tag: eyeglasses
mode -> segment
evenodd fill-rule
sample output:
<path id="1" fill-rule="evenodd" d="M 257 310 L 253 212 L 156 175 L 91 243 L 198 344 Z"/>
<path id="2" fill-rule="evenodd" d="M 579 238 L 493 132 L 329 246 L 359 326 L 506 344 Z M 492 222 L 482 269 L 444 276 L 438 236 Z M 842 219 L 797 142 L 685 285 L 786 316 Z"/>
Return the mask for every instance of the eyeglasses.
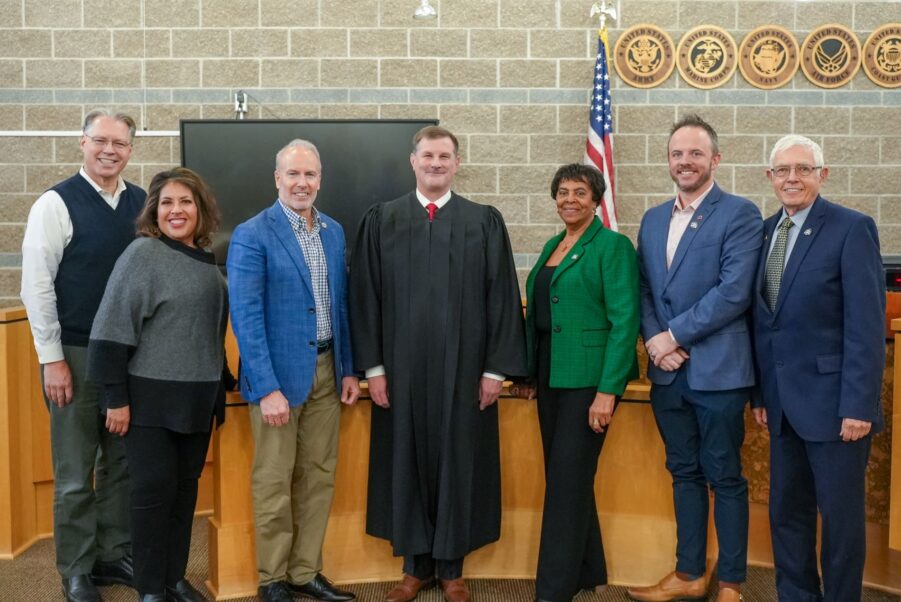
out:
<path id="1" fill-rule="evenodd" d="M 124 151 L 131 147 L 131 143 L 123 140 L 112 140 L 100 137 L 92 137 L 88 136 L 88 138 L 97 148 L 105 149 L 107 145 L 112 144 L 113 148 L 118 151 Z"/>
<path id="2" fill-rule="evenodd" d="M 771 169 L 771 173 L 778 178 L 784 178 L 789 176 L 792 170 L 794 170 L 795 174 L 800 177 L 806 177 L 812 174 L 816 170 L 820 169 L 824 166 L 814 166 L 803 164 L 797 164 L 799 165 L 790 166 L 784 165 L 776 166 Z"/>

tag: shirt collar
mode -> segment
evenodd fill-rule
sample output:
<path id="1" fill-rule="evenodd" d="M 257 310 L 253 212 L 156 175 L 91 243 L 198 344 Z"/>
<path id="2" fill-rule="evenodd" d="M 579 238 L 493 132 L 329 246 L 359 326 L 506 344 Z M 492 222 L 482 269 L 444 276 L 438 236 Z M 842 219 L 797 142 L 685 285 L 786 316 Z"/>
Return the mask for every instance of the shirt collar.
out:
<path id="1" fill-rule="evenodd" d="M 85 170 L 83 166 L 79 169 L 79 173 L 91 186 L 95 191 L 104 196 L 110 196 L 110 194 L 92 180 Z M 117 187 L 115 191 L 111 196 L 116 199 L 126 188 L 124 180 L 120 174 L 117 181 Z"/>
<path id="2" fill-rule="evenodd" d="M 453 193 L 450 190 L 447 192 L 434 202 L 440 210 L 450 199 Z M 417 187 L 416 194 L 417 198 L 424 208 L 433 201 L 431 201 L 420 192 Z"/>
<path id="3" fill-rule="evenodd" d="M 692 213 L 697 209 L 712 189 L 715 183 L 712 179 L 711 182 L 704 192 L 700 195 L 684 209 L 682 209 L 679 201 L 680 195 L 677 194 L 673 207 L 672 213 L 674 214 L 680 211 L 686 211 L 690 208 Z"/>
<path id="4" fill-rule="evenodd" d="M 289 207 L 279 198 L 278 201 L 284 213 L 293 229 L 308 232 L 306 221 Z M 312 207 L 313 227 L 310 233 L 314 235 L 318 233 L 323 224 L 319 213 L 315 206 Z"/>
<path id="5" fill-rule="evenodd" d="M 790 217 L 795 227 L 799 228 L 803 225 L 813 206 L 813 203 L 804 209 L 797 211 L 793 216 L 789 216 L 783 207 L 780 218 L 778 222 L 780 224 L 784 221 L 785 217 Z"/>

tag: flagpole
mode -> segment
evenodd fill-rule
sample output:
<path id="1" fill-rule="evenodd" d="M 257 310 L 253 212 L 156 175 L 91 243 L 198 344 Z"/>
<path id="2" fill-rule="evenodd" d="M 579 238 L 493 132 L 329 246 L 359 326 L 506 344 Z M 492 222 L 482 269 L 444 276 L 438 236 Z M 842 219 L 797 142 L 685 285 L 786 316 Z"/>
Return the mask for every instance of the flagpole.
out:
<path id="1" fill-rule="evenodd" d="M 615 231 L 619 229 L 615 204 L 615 186 L 612 147 L 612 108 L 610 92 L 609 60 L 611 56 L 606 26 L 607 18 L 616 19 L 617 10 L 605 0 L 593 3 L 590 13 L 591 18 L 600 16 L 600 27 L 598 31 L 598 51 L 594 71 L 594 78 L 589 107 L 589 115 L 588 132 L 583 163 L 597 169 L 602 174 L 605 185 L 605 192 L 598 205 L 597 214 L 606 227 Z"/>

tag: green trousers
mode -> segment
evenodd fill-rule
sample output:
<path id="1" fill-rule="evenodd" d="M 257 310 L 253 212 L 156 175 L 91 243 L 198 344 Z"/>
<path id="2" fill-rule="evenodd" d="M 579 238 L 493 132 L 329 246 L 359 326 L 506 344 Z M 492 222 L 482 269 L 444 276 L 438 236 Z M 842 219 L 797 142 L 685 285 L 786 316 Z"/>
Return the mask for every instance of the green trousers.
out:
<path id="1" fill-rule="evenodd" d="M 322 568 L 322 547 L 333 497 L 341 403 L 336 387 L 333 353 L 319 354 L 312 391 L 304 403 L 291 409 L 288 424 L 276 427 L 264 424 L 259 404 L 249 406 L 255 449 L 252 477 L 257 563 L 260 586 L 285 579 L 296 584 L 308 583 Z"/>
<path id="2" fill-rule="evenodd" d="M 95 562 L 117 560 L 130 551 L 130 534 L 128 526 L 130 486 L 123 439 L 106 431 L 104 416 L 99 412 L 97 388 L 86 381 L 87 350 L 83 347 L 65 346 L 63 351 L 72 373 L 74 393 L 74 401 L 60 408 L 44 397 L 50 414 L 51 447 L 54 476 L 54 537 L 58 570 L 63 578 L 90 573 Z"/>

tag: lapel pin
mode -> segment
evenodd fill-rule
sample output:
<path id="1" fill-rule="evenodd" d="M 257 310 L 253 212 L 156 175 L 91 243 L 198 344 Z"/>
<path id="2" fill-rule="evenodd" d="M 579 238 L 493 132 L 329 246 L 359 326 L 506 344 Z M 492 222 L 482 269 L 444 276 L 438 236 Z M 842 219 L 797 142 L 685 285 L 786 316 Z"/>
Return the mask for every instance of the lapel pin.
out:
<path id="1" fill-rule="evenodd" d="M 810 228 L 807 229 L 803 231 L 803 233 L 806 236 L 810 236 L 812 233 L 812 229 Z"/>
<path id="2" fill-rule="evenodd" d="M 580 256 L 577 254 L 573 254 L 571 257 L 571 259 L 575 260 L 576 259 Z"/>
<path id="3" fill-rule="evenodd" d="M 696 219 L 698 220 L 696 221 L 699 221 L 703 219 L 703 215 L 698 215 Z"/>
<path id="4" fill-rule="evenodd" d="M 697 222 L 691 222 L 690 225 L 691 228 L 696 229 L 698 228 L 698 226 Z"/>

